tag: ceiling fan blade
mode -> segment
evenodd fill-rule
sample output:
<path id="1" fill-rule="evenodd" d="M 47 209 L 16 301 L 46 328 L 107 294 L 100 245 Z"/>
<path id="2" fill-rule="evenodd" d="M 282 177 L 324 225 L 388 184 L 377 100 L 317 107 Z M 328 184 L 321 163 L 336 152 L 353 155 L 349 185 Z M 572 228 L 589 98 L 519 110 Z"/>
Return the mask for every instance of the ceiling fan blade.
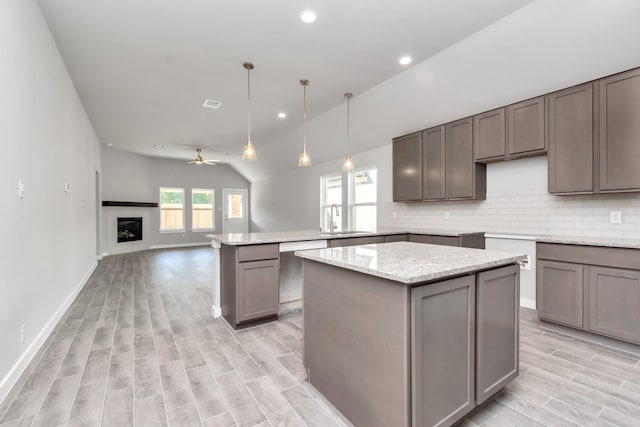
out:
<path id="1" fill-rule="evenodd" d="M 215 165 L 217 164 L 213 161 L 209 160 L 204 160 L 203 163 L 209 165 Z"/>
<path id="2" fill-rule="evenodd" d="M 192 161 L 186 162 L 189 164 L 196 163 L 196 161 L 194 160 Z"/>

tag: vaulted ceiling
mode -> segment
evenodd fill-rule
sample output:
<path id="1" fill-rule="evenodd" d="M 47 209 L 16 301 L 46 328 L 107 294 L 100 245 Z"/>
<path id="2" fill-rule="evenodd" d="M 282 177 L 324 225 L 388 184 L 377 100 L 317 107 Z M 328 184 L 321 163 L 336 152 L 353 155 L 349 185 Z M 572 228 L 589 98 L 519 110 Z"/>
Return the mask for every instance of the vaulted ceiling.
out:
<path id="1" fill-rule="evenodd" d="M 343 93 L 352 92 L 357 95 L 412 66 L 398 64 L 399 56 L 410 55 L 415 65 L 527 4 L 532 0 L 326 0 L 313 2 L 294 0 L 186 0 L 112 0 L 106 1 L 38 0 L 74 83 L 101 142 L 123 150 L 146 155 L 187 160 L 193 158 L 196 146 L 204 149 L 204 156 L 239 166 L 242 147 L 247 137 L 247 76 L 242 62 L 251 61 L 256 65 L 252 73 L 252 139 L 262 151 L 269 148 L 261 144 L 302 125 L 302 89 L 298 82 L 303 78 L 311 80 L 307 94 L 308 115 L 310 119 L 344 103 Z M 313 9 L 319 18 L 312 24 L 303 23 L 299 16 L 303 9 Z M 325 150 L 317 153 L 316 161 L 339 157 L 344 153 Z M 223 104 L 216 110 L 201 107 L 205 97 Z M 280 111 L 288 115 L 283 119 L 276 117 Z"/>

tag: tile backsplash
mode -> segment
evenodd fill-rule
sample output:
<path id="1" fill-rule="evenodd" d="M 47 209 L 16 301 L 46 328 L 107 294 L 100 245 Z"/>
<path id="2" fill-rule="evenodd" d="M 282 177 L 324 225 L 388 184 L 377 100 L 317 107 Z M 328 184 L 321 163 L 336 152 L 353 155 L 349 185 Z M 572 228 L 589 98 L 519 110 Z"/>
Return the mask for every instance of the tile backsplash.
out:
<path id="1" fill-rule="evenodd" d="M 547 193 L 547 178 L 546 157 L 542 157 L 487 165 L 487 198 L 483 201 L 385 203 L 382 225 L 409 228 L 427 228 L 453 230 L 470 230 L 513 233 L 609 237 L 640 238 L 640 194 L 636 193 L 565 196 L 557 196 Z M 622 211 L 622 224 L 610 224 L 610 211 Z"/>

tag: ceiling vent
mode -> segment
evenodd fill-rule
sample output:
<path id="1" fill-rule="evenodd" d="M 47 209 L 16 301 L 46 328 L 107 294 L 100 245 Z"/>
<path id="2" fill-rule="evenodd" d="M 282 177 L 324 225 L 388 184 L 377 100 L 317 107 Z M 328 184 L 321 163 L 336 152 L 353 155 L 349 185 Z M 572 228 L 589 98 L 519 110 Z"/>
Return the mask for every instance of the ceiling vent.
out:
<path id="1" fill-rule="evenodd" d="M 206 100 L 203 103 L 203 107 L 217 109 L 221 106 L 221 102 L 219 101 L 212 100 L 208 99 L 204 99 Z"/>

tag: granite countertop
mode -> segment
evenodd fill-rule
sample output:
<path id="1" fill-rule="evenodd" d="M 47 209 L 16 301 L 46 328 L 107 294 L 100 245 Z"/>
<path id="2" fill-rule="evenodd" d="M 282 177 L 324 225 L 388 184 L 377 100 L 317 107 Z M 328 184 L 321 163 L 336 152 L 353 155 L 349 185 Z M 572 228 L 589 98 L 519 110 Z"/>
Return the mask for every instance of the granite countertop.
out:
<path id="1" fill-rule="evenodd" d="M 575 245 L 590 246 L 613 247 L 637 249 L 640 249 L 640 239 L 615 238 L 603 237 L 568 236 L 545 236 L 536 238 L 536 242 L 547 243 L 553 243 Z"/>
<path id="2" fill-rule="evenodd" d="M 322 233 L 317 230 L 305 230 L 273 232 L 241 233 L 206 235 L 206 237 L 224 244 L 231 245 L 245 245 L 301 241 L 324 240 L 343 238 L 350 238 L 374 236 L 400 234 L 418 234 L 448 236 L 461 236 L 468 235 L 483 234 L 483 232 L 473 231 L 454 231 L 450 230 L 406 229 L 381 227 L 373 231 L 353 232 L 349 232 L 333 234 Z"/>
<path id="3" fill-rule="evenodd" d="M 394 242 L 390 243 L 298 251 L 294 252 L 296 256 L 307 259 L 399 282 L 405 284 L 413 284 L 441 279 L 470 272 L 511 264 L 526 258 L 525 254 L 504 252 L 407 242 Z"/>

